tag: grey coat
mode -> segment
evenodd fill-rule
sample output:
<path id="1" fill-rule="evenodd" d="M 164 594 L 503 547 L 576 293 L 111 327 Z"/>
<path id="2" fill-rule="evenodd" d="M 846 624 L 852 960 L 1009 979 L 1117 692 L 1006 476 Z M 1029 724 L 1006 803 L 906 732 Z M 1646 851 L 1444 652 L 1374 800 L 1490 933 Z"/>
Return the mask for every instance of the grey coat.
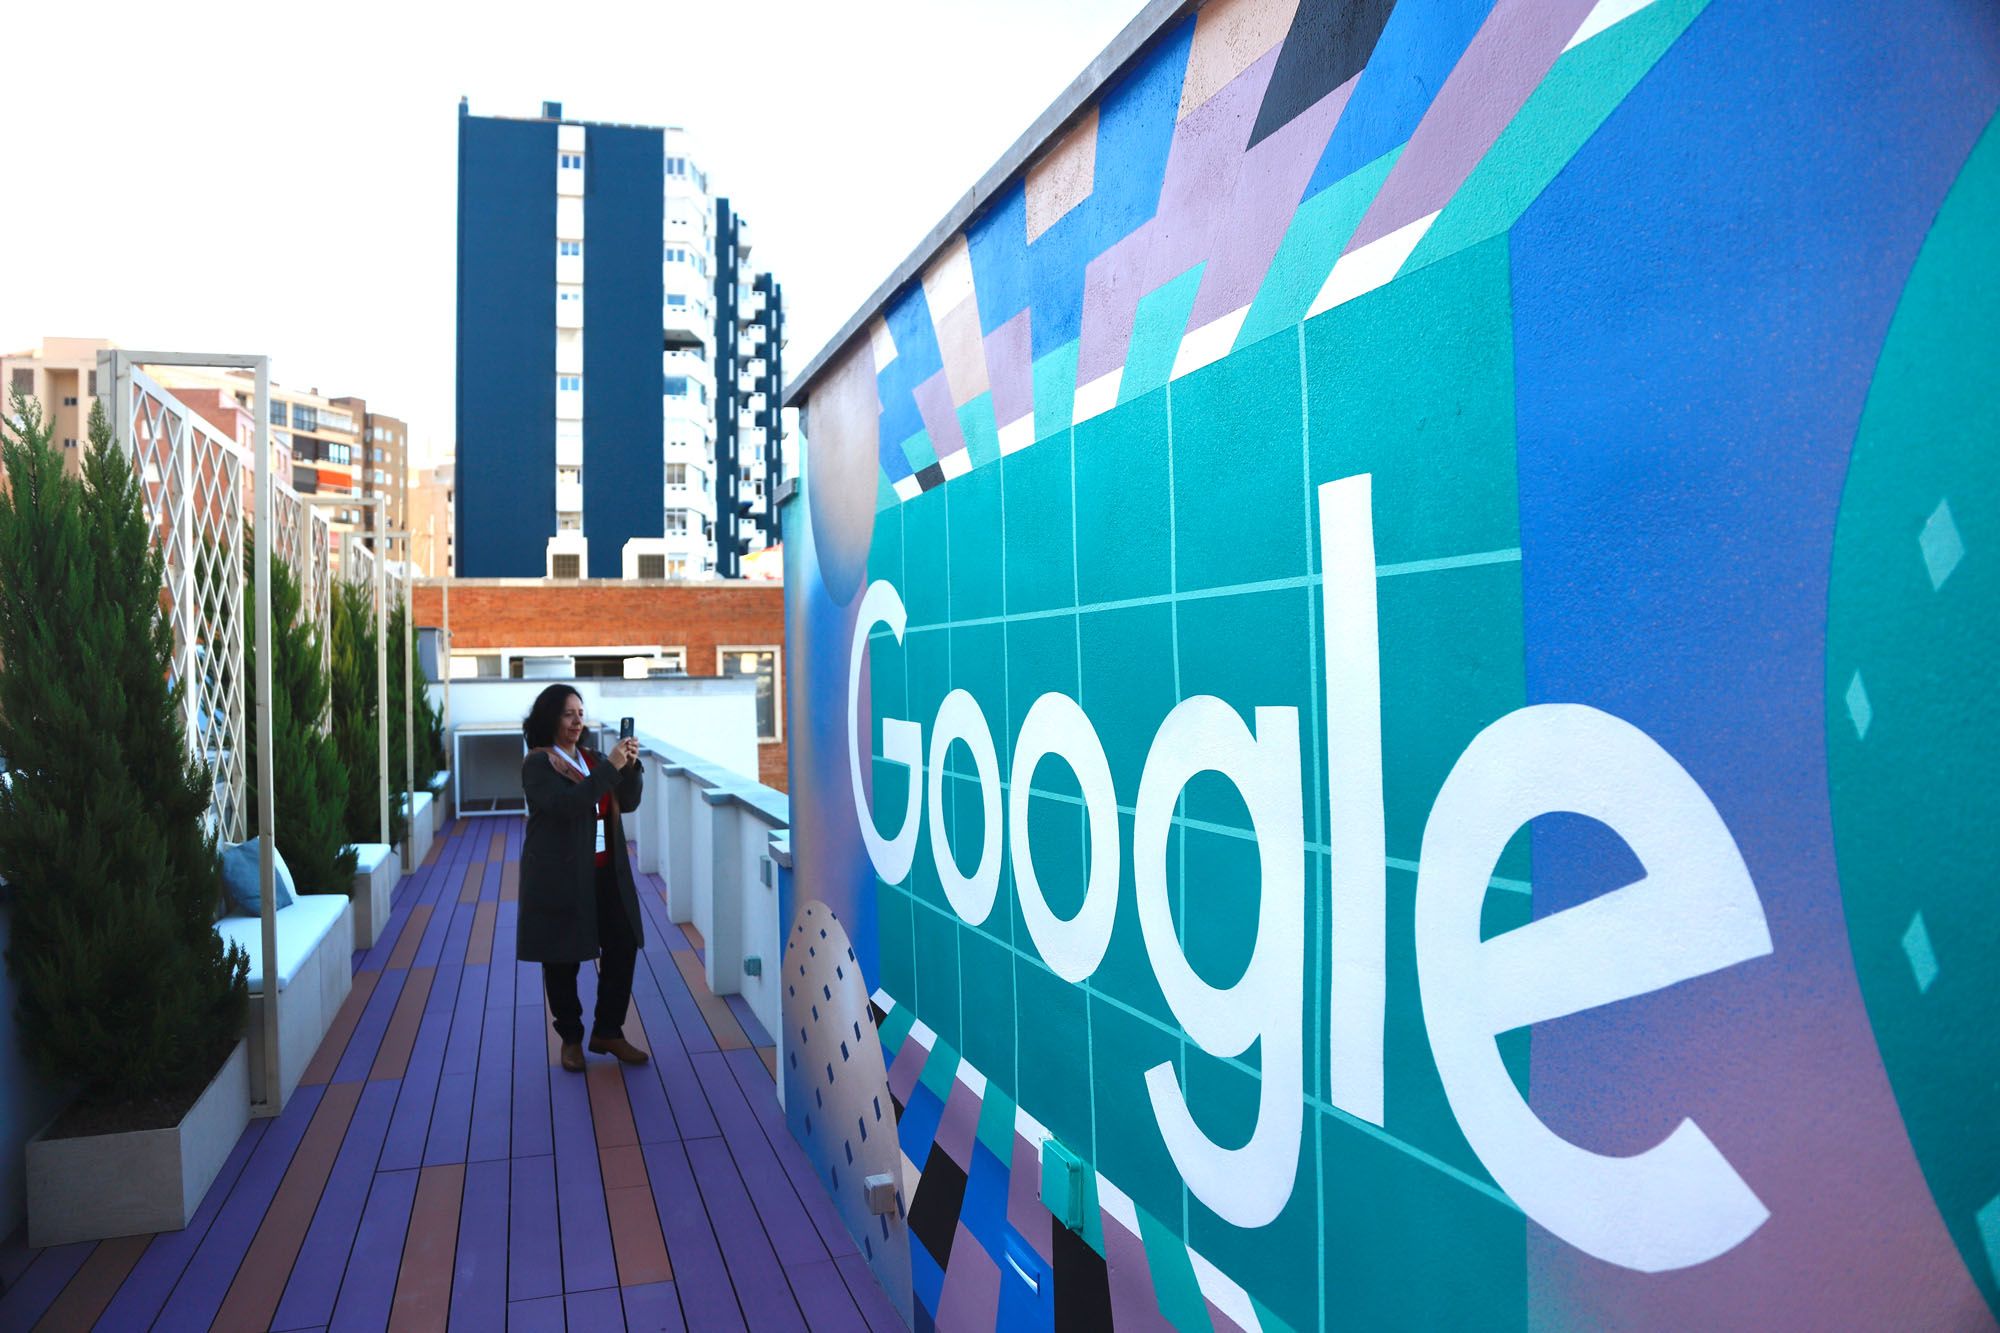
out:
<path id="1" fill-rule="evenodd" d="M 598 957 L 600 945 L 595 884 L 595 844 L 598 803 L 607 790 L 614 794 L 617 806 L 608 822 L 607 845 L 621 898 L 636 939 L 644 945 L 643 917 L 638 901 L 619 812 L 635 810 L 641 803 L 643 780 L 639 759 L 620 771 L 595 750 L 578 747 L 590 771 L 588 779 L 573 779 L 558 770 L 549 754 L 533 751 L 523 760 L 522 783 L 529 810 L 520 870 L 517 958 L 530 962 L 586 962 Z"/>

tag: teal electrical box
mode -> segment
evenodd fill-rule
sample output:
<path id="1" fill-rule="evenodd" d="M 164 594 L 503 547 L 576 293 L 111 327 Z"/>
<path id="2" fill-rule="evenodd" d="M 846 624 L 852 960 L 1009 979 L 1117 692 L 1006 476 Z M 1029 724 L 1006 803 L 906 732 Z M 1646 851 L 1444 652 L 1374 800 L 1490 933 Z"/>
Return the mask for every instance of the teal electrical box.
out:
<path id="1" fill-rule="evenodd" d="M 1041 1199 L 1052 1215 L 1068 1229 L 1081 1232 L 1085 1218 L 1085 1163 L 1055 1139 L 1051 1138 L 1044 1142 L 1041 1152 Z"/>

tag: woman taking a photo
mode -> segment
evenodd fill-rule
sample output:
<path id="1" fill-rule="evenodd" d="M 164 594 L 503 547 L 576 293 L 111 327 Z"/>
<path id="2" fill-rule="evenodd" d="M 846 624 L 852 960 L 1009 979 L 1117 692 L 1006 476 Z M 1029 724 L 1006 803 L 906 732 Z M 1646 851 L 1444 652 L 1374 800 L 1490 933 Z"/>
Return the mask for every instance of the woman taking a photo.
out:
<path id="1" fill-rule="evenodd" d="M 589 1049 L 634 1065 L 647 1061 L 648 1054 L 625 1039 L 621 1031 L 644 930 L 620 815 L 639 807 L 643 784 L 636 739 L 621 740 L 606 757 L 581 744 L 585 711 L 579 694 L 567 684 L 554 684 L 541 691 L 522 727 L 530 751 L 521 768 L 528 818 L 521 860 L 517 957 L 522 961 L 541 963 L 546 993 L 561 1046 L 561 1066 L 573 1072 L 585 1069 L 578 977 L 580 964 L 600 959 L 596 1004 Z"/>

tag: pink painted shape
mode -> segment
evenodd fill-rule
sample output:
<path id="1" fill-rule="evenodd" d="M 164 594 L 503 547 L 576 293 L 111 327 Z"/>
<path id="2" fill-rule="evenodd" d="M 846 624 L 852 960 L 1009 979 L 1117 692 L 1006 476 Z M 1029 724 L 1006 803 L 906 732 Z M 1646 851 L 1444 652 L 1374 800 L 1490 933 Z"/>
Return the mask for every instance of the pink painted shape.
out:
<path id="1" fill-rule="evenodd" d="M 1023 1236 L 1045 1263 L 1053 1265 L 1052 1218 L 1039 1199 L 1039 1154 L 1025 1137 L 1016 1133 L 1009 1172 L 1008 1223 Z"/>
<path id="2" fill-rule="evenodd" d="M 1249 138 L 1279 52 L 1273 49 L 1177 125 L 1170 151 L 1158 207 L 1150 220 L 1087 265 L 1078 368 L 1078 384 L 1087 383 L 1125 364 L 1138 302 L 1145 295 L 1209 257 L 1213 240 L 1238 222 L 1230 209 L 1217 204 L 1233 195 Z"/>
<path id="3" fill-rule="evenodd" d="M 1242 1327 L 1218 1308 L 1212 1300 L 1203 1299 L 1216 1333 L 1243 1333 Z"/>
<path id="4" fill-rule="evenodd" d="M 952 397 L 945 371 L 940 370 L 917 386 L 913 394 L 921 418 L 929 435 L 935 454 L 941 459 L 947 455 L 963 451 L 966 446 L 961 427 L 952 404 Z"/>
<path id="5" fill-rule="evenodd" d="M 1172 1325 L 1161 1313 L 1142 1241 L 1110 1215 L 1103 1216 L 1103 1235 L 1111 1309 L 1118 1333 L 1170 1333 Z"/>
<path id="6" fill-rule="evenodd" d="M 962 1082 L 955 1079 L 941 1118 L 935 1141 L 956 1164 L 970 1172 L 973 1148 L 982 1101 Z"/>
<path id="7" fill-rule="evenodd" d="M 1000 1273 L 992 1259 L 961 1222 L 956 1228 L 935 1321 L 939 1333 L 965 1333 L 972 1330 L 992 1330 L 997 1320 Z"/>
<path id="8" fill-rule="evenodd" d="M 907 1034 L 889 1071 L 889 1088 L 896 1101 L 906 1106 L 929 1055 L 929 1051 Z"/>
<path id="9" fill-rule="evenodd" d="M 1029 414 L 1033 407 L 1031 309 L 1024 309 L 986 336 L 985 343 L 989 380 L 996 423 L 1003 427 Z"/>
<path id="10" fill-rule="evenodd" d="M 1353 250 L 1443 208 L 1545 76 L 1596 0 L 1499 0 L 1422 119 L 1346 249 Z"/>

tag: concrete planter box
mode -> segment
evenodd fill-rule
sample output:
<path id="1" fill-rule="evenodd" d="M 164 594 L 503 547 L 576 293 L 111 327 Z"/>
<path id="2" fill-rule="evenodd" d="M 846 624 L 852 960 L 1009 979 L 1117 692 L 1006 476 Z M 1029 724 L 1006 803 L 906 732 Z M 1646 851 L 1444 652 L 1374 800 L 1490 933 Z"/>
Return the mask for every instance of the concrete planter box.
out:
<path id="1" fill-rule="evenodd" d="M 180 1230 L 187 1225 L 249 1121 L 250 1083 L 247 1043 L 238 1043 L 206 1090 L 175 1128 L 49 1140 L 37 1135 L 27 1146 L 29 1245 L 36 1248 L 131 1235 Z"/>
<path id="2" fill-rule="evenodd" d="M 393 891 L 402 873 L 399 858 L 394 849 L 384 844 L 355 844 L 358 861 L 350 897 L 353 905 L 353 926 L 356 948 L 369 949 L 377 942 L 390 914 Z"/>
<path id="3" fill-rule="evenodd" d="M 428 784 L 428 790 L 432 800 L 433 826 L 433 834 L 441 833 L 445 824 L 452 816 L 448 808 L 449 794 L 451 786 L 449 772 L 440 770 L 432 776 Z"/>
<path id="4" fill-rule="evenodd" d="M 406 797 L 405 812 L 409 820 L 409 855 L 411 871 L 422 864 L 432 845 L 435 831 L 432 809 L 435 803 L 430 792 L 422 791 Z"/>

